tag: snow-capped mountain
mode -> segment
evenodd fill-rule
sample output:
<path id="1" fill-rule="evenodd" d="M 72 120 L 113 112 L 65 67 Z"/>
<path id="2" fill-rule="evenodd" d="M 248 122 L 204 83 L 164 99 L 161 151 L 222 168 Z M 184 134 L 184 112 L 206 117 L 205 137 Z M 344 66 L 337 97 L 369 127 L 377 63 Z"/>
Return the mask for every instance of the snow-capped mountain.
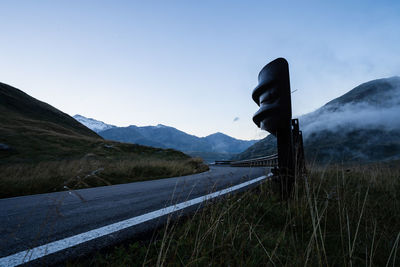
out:
<path id="1" fill-rule="evenodd" d="M 155 147 L 176 149 L 195 156 L 206 157 L 209 162 L 219 159 L 227 159 L 232 156 L 243 151 L 255 143 L 258 140 L 242 140 L 236 139 L 222 133 L 217 133 L 204 137 L 199 137 L 191 135 L 172 127 L 160 124 L 153 126 L 138 126 L 132 125 L 125 127 L 120 127 L 108 124 L 91 118 L 87 118 L 81 115 L 75 115 L 74 118 L 98 134 L 105 139 L 122 142 L 131 143 Z"/>
<path id="2" fill-rule="evenodd" d="M 81 115 L 77 114 L 72 117 L 88 128 L 98 133 L 101 131 L 107 130 L 112 128 L 116 127 L 116 126 L 104 123 L 104 122 L 96 120 L 91 118 L 87 118 Z"/>

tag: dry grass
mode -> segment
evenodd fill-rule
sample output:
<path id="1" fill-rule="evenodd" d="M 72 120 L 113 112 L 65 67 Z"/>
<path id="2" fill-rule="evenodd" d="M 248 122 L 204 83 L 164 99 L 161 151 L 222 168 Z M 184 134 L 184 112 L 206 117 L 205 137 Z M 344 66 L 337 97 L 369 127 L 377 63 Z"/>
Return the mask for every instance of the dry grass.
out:
<path id="1" fill-rule="evenodd" d="M 334 166 L 327 168 L 314 168 L 307 178 L 297 181 L 292 200 L 285 203 L 279 202 L 273 183 L 265 183 L 256 189 L 240 194 L 228 196 L 225 200 L 209 205 L 184 222 L 167 224 L 162 230 L 157 232 L 153 240 L 142 242 L 131 242 L 97 254 L 83 261 L 79 260 L 70 264 L 76 264 L 96 266 L 202 266 L 206 265 L 217 266 L 385 266 L 397 266 L 400 262 L 399 244 L 400 240 L 400 169 L 377 164 L 368 166 L 346 167 Z"/>
<path id="2" fill-rule="evenodd" d="M 185 158 L 169 160 L 165 159 L 148 157 L 112 160 L 101 157 L 97 157 L 93 154 L 89 154 L 81 159 L 42 162 L 36 163 L 27 163 L 0 165 L 0 197 L 8 197 L 31 194 L 59 191 L 70 189 L 76 189 L 124 183 L 154 179 L 187 175 L 208 170 L 207 166 L 203 164 L 201 159 Z"/>

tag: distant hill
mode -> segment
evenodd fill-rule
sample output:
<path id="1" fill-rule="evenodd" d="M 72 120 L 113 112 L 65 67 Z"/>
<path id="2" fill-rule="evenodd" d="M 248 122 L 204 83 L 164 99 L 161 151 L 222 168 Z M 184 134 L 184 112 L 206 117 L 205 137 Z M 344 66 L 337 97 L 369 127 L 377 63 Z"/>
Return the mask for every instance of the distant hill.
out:
<path id="1" fill-rule="evenodd" d="M 249 140 L 251 141 L 240 140 L 236 139 L 222 133 L 218 132 L 205 137 L 203 139 L 210 144 L 211 144 L 212 148 L 212 152 L 225 153 L 237 153 L 242 152 L 252 145 L 258 141 L 256 140 Z"/>
<path id="2" fill-rule="evenodd" d="M 139 144 L 144 145 L 163 148 L 170 148 L 182 151 L 193 156 L 199 156 L 210 162 L 216 159 L 226 159 L 231 157 L 235 154 L 240 153 L 256 142 L 256 140 L 249 141 L 236 139 L 222 133 L 218 133 L 212 134 L 206 137 L 199 137 L 188 134 L 175 128 L 160 124 L 156 126 L 148 126 L 140 127 L 133 125 L 126 127 L 109 127 L 109 129 L 98 131 L 99 135 L 108 140 Z M 93 125 L 110 125 L 91 119 L 89 124 L 87 118 L 81 115 L 74 115 L 75 118 L 90 128 L 95 129 Z"/>
<path id="3" fill-rule="evenodd" d="M 100 136 L 71 117 L 48 104 L 38 100 L 30 96 L 18 89 L 0 82 L 0 163 L 6 161 L 13 159 L 25 160 L 44 159 L 71 155 L 76 148 L 72 144 L 78 143 L 81 145 L 87 140 L 103 140 Z"/>
<path id="4" fill-rule="evenodd" d="M 303 132 L 306 155 L 309 160 L 316 160 L 320 162 L 334 162 L 349 161 L 364 162 L 400 159 L 400 77 L 388 78 L 375 80 L 362 84 L 345 94 L 329 102 L 320 108 L 299 118 L 301 128 Z M 236 159 L 251 158 L 276 153 L 276 141 L 273 136 L 269 135 L 236 157 Z"/>
<path id="5" fill-rule="evenodd" d="M 99 132 L 100 135 L 104 138 L 110 140 L 153 146 L 153 147 L 170 148 L 176 149 L 182 151 L 211 151 L 212 149 L 211 145 L 201 138 L 191 135 L 185 133 L 172 127 L 166 126 L 160 124 L 156 126 L 148 126 L 140 127 L 132 125 L 127 127 L 118 127 Z"/>

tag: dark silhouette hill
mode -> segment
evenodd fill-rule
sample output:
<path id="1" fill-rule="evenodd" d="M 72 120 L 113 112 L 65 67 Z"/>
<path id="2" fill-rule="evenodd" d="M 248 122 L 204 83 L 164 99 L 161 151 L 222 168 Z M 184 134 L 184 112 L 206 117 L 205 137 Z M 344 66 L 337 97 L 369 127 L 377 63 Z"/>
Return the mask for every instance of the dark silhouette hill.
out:
<path id="1" fill-rule="evenodd" d="M 103 139 L 94 132 L 78 122 L 73 118 L 48 104 L 38 100 L 30 96 L 18 89 L 0 82 L 0 142 L 2 145 L 0 149 L 0 159 L 4 162 L 16 160 L 24 161 L 27 160 L 32 161 L 48 159 L 56 159 L 60 157 L 69 156 L 87 146 L 86 143 L 90 141 L 102 141 Z"/>
<path id="2" fill-rule="evenodd" d="M 12 119 L 35 121 L 40 121 L 44 123 L 48 123 L 48 127 L 53 127 L 59 131 L 72 135 L 81 135 L 86 137 L 101 138 L 101 137 L 85 126 L 79 123 L 74 119 L 68 115 L 46 103 L 38 100 L 18 89 L 3 83 L 0 83 L 0 107 L 2 118 L 1 122 L 4 124 L 4 120 L 10 121 L 10 124 L 14 124 L 18 121 L 12 121 Z"/>

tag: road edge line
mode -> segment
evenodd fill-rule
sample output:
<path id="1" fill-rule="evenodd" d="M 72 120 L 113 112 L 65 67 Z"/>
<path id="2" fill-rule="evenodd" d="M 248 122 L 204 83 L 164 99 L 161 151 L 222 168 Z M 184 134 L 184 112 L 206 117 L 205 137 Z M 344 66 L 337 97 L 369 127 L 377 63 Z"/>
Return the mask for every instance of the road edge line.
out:
<path id="1" fill-rule="evenodd" d="M 137 216 L 82 233 L 52 242 L 30 249 L 26 250 L 4 257 L 0 258 L 0 266 L 15 266 L 28 263 L 29 262 L 49 255 L 81 244 L 116 232 L 139 224 L 186 208 L 214 198 L 224 195 L 265 179 L 269 176 L 264 175 L 240 184 L 212 193 L 173 205 L 157 210 Z"/>

